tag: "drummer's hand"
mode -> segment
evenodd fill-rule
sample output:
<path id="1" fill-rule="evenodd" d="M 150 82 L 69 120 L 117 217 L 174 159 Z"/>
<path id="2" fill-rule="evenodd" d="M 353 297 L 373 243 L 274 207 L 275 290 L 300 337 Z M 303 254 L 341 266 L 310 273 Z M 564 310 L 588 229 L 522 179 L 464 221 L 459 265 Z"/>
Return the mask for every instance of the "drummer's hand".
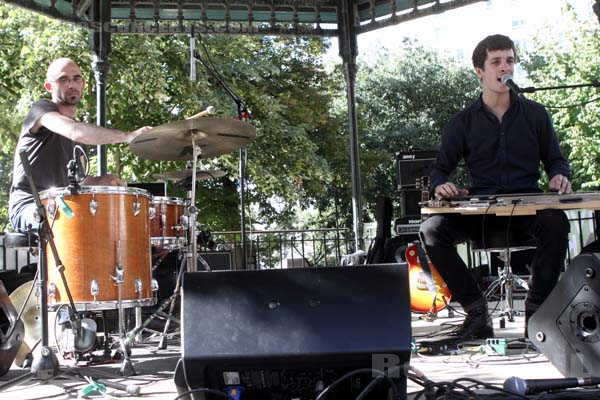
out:
<path id="1" fill-rule="evenodd" d="M 464 196 L 468 195 L 468 189 L 458 188 L 451 182 L 446 182 L 435 187 L 434 193 L 435 197 L 439 200 L 450 198 L 458 196 Z"/>
<path id="2" fill-rule="evenodd" d="M 132 140 L 143 133 L 148 131 L 152 129 L 152 127 L 150 126 L 143 126 L 134 131 L 129 132 L 127 135 L 127 139 L 128 143 L 131 143 Z"/>
<path id="3" fill-rule="evenodd" d="M 83 185 L 94 186 L 127 186 L 127 183 L 116 176 L 109 174 L 104 175 L 97 177 L 87 176 L 83 182 Z"/>
<path id="4" fill-rule="evenodd" d="M 571 183 L 568 178 L 560 174 L 558 174 L 551 179 L 549 183 L 549 189 L 552 191 L 556 191 L 560 194 L 565 194 L 572 193 Z"/>

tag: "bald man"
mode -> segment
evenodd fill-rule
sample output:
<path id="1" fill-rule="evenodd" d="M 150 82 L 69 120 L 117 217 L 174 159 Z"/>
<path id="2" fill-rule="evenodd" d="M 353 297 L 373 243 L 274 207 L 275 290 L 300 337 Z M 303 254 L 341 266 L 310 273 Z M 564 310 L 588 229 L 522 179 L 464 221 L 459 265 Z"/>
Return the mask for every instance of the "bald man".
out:
<path id="1" fill-rule="evenodd" d="M 24 148 L 32 168 L 33 179 L 38 190 L 42 191 L 54 187 L 65 187 L 69 185 L 67 164 L 73 157 L 73 150 L 77 144 L 91 145 L 108 144 L 124 142 L 128 143 L 140 134 L 151 128 L 146 126 L 131 132 L 116 130 L 76 121 L 75 119 L 77 108 L 80 102 L 85 84 L 80 68 L 74 61 L 68 58 L 59 58 L 51 63 L 48 68 L 44 88 L 51 96 L 51 100 L 42 100 L 34 103 L 24 120 L 14 156 L 13 179 L 9 200 L 9 215 L 12 226 L 16 231 L 26 232 L 30 226 L 37 227 L 37 222 L 34 217 L 35 206 L 32 193 L 20 159 L 19 154 Z M 86 185 L 124 186 L 124 182 L 111 174 L 97 177 L 87 176 L 80 184 Z"/>

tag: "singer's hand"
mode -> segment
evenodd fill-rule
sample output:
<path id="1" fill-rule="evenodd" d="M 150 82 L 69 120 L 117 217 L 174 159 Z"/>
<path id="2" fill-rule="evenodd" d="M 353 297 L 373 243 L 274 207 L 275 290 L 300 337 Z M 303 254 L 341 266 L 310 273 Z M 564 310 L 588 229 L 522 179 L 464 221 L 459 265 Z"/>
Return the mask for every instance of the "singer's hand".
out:
<path id="1" fill-rule="evenodd" d="M 434 193 L 435 197 L 439 200 L 450 198 L 458 196 L 464 196 L 468 195 L 468 190 L 463 188 L 458 188 L 451 182 L 446 182 L 435 187 Z"/>
<path id="2" fill-rule="evenodd" d="M 572 193 L 572 189 L 571 184 L 568 178 L 560 174 L 558 174 L 551 179 L 549 183 L 549 189 L 552 191 L 556 191 L 560 194 L 565 194 Z"/>
<path id="3" fill-rule="evenodd" d="M 126 187 L 127 183 L 119 178 L 113 175 L 107 174 L 109 175 L 104 175 L 97 177 L 87 176 L 82 183 L 82 185 L 87 186 L 121 186 Z"/>

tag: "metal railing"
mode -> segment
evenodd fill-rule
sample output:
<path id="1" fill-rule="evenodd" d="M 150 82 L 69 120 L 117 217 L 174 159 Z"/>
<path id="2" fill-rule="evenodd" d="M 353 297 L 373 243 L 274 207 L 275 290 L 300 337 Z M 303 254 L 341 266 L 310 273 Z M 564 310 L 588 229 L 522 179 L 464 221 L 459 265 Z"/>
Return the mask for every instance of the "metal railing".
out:
<path id="1" fill-rule="evenodd" d="M 246 263 L 247 269 L 258 269 L 335 266 L 341 264 L 342 256 L 354 252 L 353 232 L 349 229 L 326 229 L 290 230 L 266 230 L 252 231 L 247 234 L 246 247 Z M 215 243 L 211 245 L 213 251 L 227 251 L 232 252 L 234 267 L 242 265 L 242 242 L 241 231 L 223 231 L 221 232 L 211 232 L 211 240 Z"/>

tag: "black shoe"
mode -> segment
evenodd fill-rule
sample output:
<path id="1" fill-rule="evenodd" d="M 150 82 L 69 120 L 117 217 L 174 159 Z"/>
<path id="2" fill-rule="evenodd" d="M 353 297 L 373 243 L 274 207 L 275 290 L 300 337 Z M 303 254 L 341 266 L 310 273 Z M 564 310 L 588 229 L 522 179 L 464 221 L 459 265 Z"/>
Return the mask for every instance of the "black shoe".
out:
<path id="1" fill-rule="evenodd" d="M 476 307 L 469 311 L 462 325 L 448 335 L 464 341 L 479 339 L 492 338 L 494 337 L 492 322 L 488 312 L 487 305 Z"/>

